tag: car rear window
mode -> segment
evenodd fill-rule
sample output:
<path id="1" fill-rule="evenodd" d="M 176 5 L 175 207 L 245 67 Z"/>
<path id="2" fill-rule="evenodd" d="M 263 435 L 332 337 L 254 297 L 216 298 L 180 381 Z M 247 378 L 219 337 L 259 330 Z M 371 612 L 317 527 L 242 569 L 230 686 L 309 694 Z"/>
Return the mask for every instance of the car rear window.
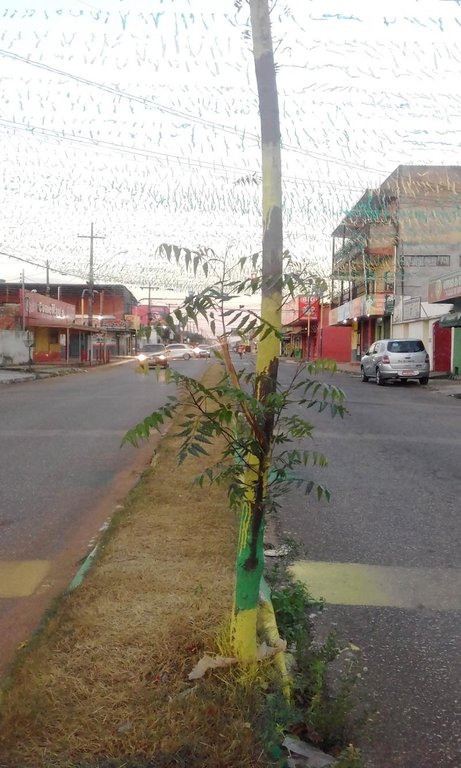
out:
<path id="1" fill-rule="evenodd" d="M 388 342 L 387 348 L 389 352 L 398 353 L 406 353 L 423 352 L 425 349 L 423 342 L 420 340 L 401 340 L 399 341 L 392 341 Z"/>

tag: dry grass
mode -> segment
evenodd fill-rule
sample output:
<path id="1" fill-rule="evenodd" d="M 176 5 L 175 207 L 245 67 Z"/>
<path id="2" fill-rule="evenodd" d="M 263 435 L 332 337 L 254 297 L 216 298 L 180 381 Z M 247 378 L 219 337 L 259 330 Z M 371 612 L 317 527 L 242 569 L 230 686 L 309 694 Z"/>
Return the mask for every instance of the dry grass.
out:
<path id="1" fill-rule="evenodd" d="M 128 498 L 104 540 L 98 558 L 80 588 L 63 598 L 34 646 L 15 671 L 13 682 L 2 703 L 0 745 L 0 766 L 10 768 L 78 768 L 197 766 L 204 768 L 254 768 L 268 764 L 250 722 L 256 716 L 260 701 L 259 686 L 240 678 L 237 670 L 209 677 L 193 685 L 186 676 L 203 652 L 216 650 L 216 637 L 229 615 L 232 599 L 236 523 L 223 489 L 193 489 L 190 483 L 200 464 L 191 460 L 178 469 L 176 461 L 177 439 L 168 435 L 161 443 L 155 467 L 150 468 Z"/>

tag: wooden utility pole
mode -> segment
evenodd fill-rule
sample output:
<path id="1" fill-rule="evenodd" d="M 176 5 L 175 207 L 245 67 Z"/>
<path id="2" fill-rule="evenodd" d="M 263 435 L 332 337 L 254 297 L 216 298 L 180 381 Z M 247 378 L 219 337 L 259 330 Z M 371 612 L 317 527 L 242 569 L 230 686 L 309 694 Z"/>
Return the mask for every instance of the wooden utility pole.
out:
<path id="1" fill-rule="evenodd" d="M 89 287 L 88 296 L 88 324 L 90 328 L 93 324 L 93 312 L 94 290 L 94 268 L 93 264 L 94 248 L 94 239 L 105 239 L 105 236 L 98 236 L 94 235 L 94 227 L 93 222 L 91 222 L 90 231 L 90 236 L 78 235 L 79 238 L 90 239 L 90 251 L 89 274 L 89 278 L 88 283 Z"/>

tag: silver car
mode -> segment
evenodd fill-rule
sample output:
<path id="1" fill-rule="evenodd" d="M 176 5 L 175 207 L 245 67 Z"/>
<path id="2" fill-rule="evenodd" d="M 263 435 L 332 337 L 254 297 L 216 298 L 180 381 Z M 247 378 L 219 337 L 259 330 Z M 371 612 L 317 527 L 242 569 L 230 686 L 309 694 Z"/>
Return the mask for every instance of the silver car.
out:
<path id="1" fill-rule="evenodd" d="M 423 342 L 419 339 L 382 339 L 373 343 L 368 351 L 361 359 L 361 380 L 366 383 L 369 378 L 375 378 L 378 385 L 384 385 L 388 380 L 406 382 L 410 379 L 418 379 L 423 386 L 429 382 L 430 361 Z"/>

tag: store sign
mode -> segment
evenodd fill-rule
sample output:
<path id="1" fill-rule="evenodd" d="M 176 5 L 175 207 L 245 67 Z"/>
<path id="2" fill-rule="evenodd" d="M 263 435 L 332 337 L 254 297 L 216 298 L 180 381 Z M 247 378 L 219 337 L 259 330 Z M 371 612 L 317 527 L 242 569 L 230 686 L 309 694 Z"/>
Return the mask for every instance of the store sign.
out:
<path id="1" fill-rule="evenodd" d="M 334 325 L 354 320 L 355 318 L 373 316 L 382 316 L 385 312 L 385 294 L 377 293 L 366 296 L 361 296 L 343 304 L 336 308 L 331 309 L 329 313 L 329 325 Z"/>
<path id="2" fill-rule="evenodd" d="M 130 314 L 125 315 L 125 319 L 127 324 L 127 327 L 131 329 L 138 330 L 140 329 L 140 317 L 131 314 Z"/>
<path id="3" fill-rule="evenodd" d="M 75 320 L 76 313 L 74 305 L 43 295 L 28 290 L 20 291 L 20 312 L 25 321 L 26 325 L 43 326 L 64 326 L 72 324 Z"/>
<path id="4" fill-rule="evenodd" d="M 450 303 L 452 300 L 461 296 L 461 271 L 459 271 L 454 273 L 429 282 L 428 291 L 428 299 L 429 303 L 443 302 Z"/>
<path id="5" fill-rule="evenodd" d="M 305 320 L 310 319 L 310 321 L 317 321 L 319 318 L 319 307 L 320 303 L 318 297 L 300 296 L 298 298 L 298 320 Z"/>
<path id="6" fill-rule="evenodd" d="M 105 330 L 115 330 L 126 331 L 129 327 L 126 320 L 109 319 L 107 320 L 101 320 L 101 328 Z"/>

